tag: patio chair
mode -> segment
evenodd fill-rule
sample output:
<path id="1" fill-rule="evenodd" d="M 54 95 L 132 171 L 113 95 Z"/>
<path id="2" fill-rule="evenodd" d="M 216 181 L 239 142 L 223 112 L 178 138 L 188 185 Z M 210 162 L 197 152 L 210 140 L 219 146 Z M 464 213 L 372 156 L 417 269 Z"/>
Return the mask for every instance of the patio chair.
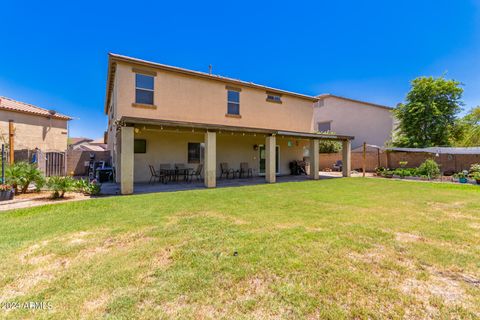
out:
<path id="1" fill-rule="evenodd" d="M 241 164 L 240 162 L 240 166 L 239 177 L 241 178 L 246 176 L 247 178 L 249 177 L 253 177 L 253 169 L 251 168 L 249 168 L 249 164 L 246 162 L 242 162 Z"/>
<path id="2" fill-rule="evenodd" d="M 342 160 L 337 160 L 335 164 L 333 164 L 333 171 L 342 171 L 343 164 Z"/>
<path id="3" fill-rule="evenodd" d="M 149 184 L 153 182 L 154 184 L 155 182 L 155 181 L 157 178 L 159 182 L 162 181 L 165 176 L 164 174 L 157 172 L 153 166 L 151 165 L 149 165 L 149 167 L 151 175 L 149 182 Z"/>
<path id="4" fill-rule="evenodd" d="M 175 166 L 176 173 L 177 179 L 179 176 L 183 176 L 185 181 L 186 179 L 187 181 L 189 174 L 189 168 L 187 168 L 185 164 L 181 163 L 176 163 Z"/>
<path id="5" fill-rule="evenodd" d="M 171 164 L 160 164 L 160 173 L 164 175 L 165 182 L 170 181 L 174 178 L 174 171 L 171 166 Z"/>
<path id="6" fill-rule="evenodd" d="M 204 164 L 199 164 L 197 167 L 197 169 L 191 172 L 189 172 L 189 178 L 190 182 L 193 181 L 193 177 L 196 177 L 197 181 L 200 181 L 202 177 L 203 165 Z"/>
<path id="7" fill-rule="evenodd" d="M 221 174 L 220 177 L 221 179 L 225 174 L 225 176 L 228 180 L 228 178 L 231 173 L 233 179 L 235 175 L 235 171 L 234 170 L 229 168 L 228 163 L 220 163 Z"/>

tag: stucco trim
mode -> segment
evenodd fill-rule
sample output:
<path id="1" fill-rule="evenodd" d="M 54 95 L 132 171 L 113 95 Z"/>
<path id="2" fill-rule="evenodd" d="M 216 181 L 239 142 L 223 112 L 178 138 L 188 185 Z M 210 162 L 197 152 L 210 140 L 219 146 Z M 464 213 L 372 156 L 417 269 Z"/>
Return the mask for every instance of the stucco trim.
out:
<path id="1" fill-rule="evenodd" d="M 230 114 L 226 113 L 225 115 L 226 117 L 235 118 L 240 118 L 238 119 L 242 118 L 242 116 L 238 114 L 239 115 L 235 114 Z"/>
<path id="2" fill-rule="evenodd" d="M 150 70 L 135 68 L 136 67 L 132 68 L 132 72 L 145 75 L 154 76 L 154 77 L 157 76 L 157 72 Z"/>
<path id="3" fill-rule="evenodd" d="M 155 105 L 144 104 L 138 103 L 132 103 L 132 107 L 139 108 L 147 109 L 151 109 L 153 110 L 157 109 L 157 106 Z"/>

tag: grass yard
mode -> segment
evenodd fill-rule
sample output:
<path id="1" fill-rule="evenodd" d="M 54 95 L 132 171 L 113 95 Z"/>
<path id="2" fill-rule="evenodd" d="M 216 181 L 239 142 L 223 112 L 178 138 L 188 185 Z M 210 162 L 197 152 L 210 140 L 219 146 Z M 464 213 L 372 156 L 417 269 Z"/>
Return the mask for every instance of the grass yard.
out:
<path id="1" fill-rule="evenodd" d="M 203 319 L 244 319 L 439 318 L 480 318 L 480 188 L 474 186 L 353 178 L 217 189 L 106 198 L 46 206 L 1 213 L 0 236 L 0 318 L 61 318 L 156 319 L 160 318 Z M 51 310 L 6 309 L 3 304 L 7 302 L 49 301 Z"/>

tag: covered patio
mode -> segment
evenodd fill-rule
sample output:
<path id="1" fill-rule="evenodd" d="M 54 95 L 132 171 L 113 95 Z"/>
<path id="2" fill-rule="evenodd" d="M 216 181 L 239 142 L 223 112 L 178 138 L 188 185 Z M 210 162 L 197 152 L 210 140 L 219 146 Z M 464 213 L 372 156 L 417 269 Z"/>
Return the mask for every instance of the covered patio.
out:
<path id="1" fill-rule="evenodd" d="M 290 176 L 290 164 L 295 161 L 304 161 L 308 163 L 308 179 L 319 180 L 319 141 L 323 139 L 341 141 L 343 148 L 343 169 L 342 176 L 349 176 L 351 168 L 350 152 L 351 146 L 350 142 L 353 137 L 336 135 L 301 132 L 283 131 L 267 129 L 229 126 L 123 117 L 117 133 L 113 160 L 117 169 L 116 181 L 119 185 L 119 194 L 150 192 L 145 190 L 169 191 L 222 186 L 230 186 L 287 181 L 304 181 L 306 176 Z M 148 186 L 150 175 L 149 168 L 160 168 L 165 165 L 186 166 L 188 170 L 202 169 L 201 180 L 193 182 L 157 183 L 152 186 Z M 237 175 L 235 179 L 220 179 L 226 163 Z M 239 168 L 246 166 L 251 173 L 251 177 L 247 178 L 238 176 Z M 138 143 L 144 147 L 141 151 L 137 150 Z M 105 192 L 114 194 L 118 191 Z"/>
<path id="2" fill-rule="evenodd" d="M 194 181 L 190 183 L 179 182 L 175 183 L 135 183 L 134 186 L 135 194 L 140 194 L 162 192 L 171 192 L 201 189 L 205 189 L 204 181 Z M 264 177 L 256 177 L 252 178 L 230 179 L 217 179 L 216 188 L 237 187 L 256 185 L 266 184 Z M 300 182 L 312 180 L 309 176 L 301 175 L 302 176 L 289 175 L 285 176 L 277 176 L 276 183 Z M 116 195 L 121 194 L 120 189 L 120 185 L 116 183 L 103 183 L 101 193 L 104 195 Z M 339 172 L 320 172 L 318 180 L 342 178 L 342 174 Z"/>

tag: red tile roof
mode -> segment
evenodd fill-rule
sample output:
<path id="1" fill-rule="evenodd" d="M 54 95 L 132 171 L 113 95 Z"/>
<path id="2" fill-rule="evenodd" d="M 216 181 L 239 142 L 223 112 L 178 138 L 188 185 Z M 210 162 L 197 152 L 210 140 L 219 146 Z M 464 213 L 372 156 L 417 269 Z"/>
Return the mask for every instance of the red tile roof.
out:
<path id="1" fill-rule="evenodd" d="M 63 114 L 57 113 L 53 110 L 49 110 L 45 109 L 29 104 L 11 99 L 6 97 L 0 96 L 0 110 L 4 110 L 31 114 L 41 116 L 64 120 L 71 120 L 72 118 Z"/>

